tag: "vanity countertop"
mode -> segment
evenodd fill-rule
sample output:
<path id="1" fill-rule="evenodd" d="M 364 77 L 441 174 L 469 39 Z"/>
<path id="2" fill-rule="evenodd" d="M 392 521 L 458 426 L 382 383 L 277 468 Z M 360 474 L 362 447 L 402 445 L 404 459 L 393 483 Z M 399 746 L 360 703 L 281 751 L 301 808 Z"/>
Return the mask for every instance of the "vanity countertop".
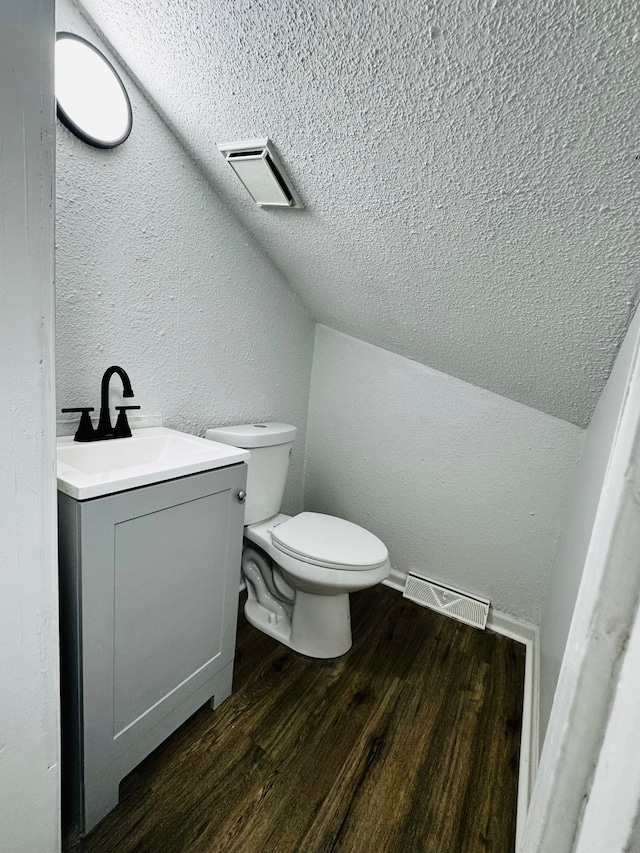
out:
<path id="1" fill-rule="evenodd" d="M 132 437 L 88 442 L 74 442 L 73 437 L 68 436 L 57 438 L 57 489 L 77 500 L 85 500 L 157 483 L 248 461 L 250 456 L 249 451 L 163 427 L 133 430 Z"/>

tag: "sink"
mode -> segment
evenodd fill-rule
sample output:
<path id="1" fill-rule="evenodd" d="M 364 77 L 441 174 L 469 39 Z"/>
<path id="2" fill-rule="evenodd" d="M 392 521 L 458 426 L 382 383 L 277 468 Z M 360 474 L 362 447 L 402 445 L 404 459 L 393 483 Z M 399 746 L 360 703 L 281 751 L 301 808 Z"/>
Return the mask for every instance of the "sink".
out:
<path id="1" fill-rule="evenodd" d="M 163 427 L 133 430 L 131 438 L 114 439 L 82 443 L 74 442 L 72 437 L 57 438 L 57 477 L 58 489 L 76 500 L 85 500 L 222 467 L 250 460 L 248 451 Z"/>

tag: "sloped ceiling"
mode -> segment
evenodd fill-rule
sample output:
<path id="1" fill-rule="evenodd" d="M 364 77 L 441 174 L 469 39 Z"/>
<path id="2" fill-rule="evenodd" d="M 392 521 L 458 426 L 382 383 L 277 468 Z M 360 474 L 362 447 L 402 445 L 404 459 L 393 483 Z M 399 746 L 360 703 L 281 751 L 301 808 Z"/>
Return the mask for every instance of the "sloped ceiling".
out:
<path id="1" fill-rule="evenodd" d="M 634 158 L 633 94 L 639 84 L 632 0 L 486 0 L 376 0 L 83 0 L 84 7 L 210 177 L 212 183 L 267 252 L 319 322 L 582 426 L 587 424 L 608 374 L 637 297 L 634 176 L 640 165 Z M 217 142 L 270 136 L 305 204 L 305 211 L 267 211 L 256 208 L 215 147 Z"/>

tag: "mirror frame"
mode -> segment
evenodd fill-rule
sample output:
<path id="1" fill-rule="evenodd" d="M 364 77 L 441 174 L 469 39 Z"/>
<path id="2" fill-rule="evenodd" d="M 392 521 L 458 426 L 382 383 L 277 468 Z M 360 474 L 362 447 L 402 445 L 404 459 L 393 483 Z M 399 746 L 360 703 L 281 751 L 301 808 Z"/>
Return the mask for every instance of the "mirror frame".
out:
<path id="1" fill-rule="evenodd" d="M 86 39 L 74 33 L 59 30 L 56 34 L 56 42 L 60 39 L 73 39 L 82 43 L 95 52 L 112 71 L 121 89 L 126 102 L 128 117 L 127 126 L 124 132 L 118 139 L 106 141 L 93 136 L 85 131 L 62 108 L 56 95 L 56 103 L 57 115 L 61 122 L 75 135 L 84 142 L 97 148 L 106 149 L 114 148 L 123 143 L 131 133 L 133 122 L 133 114 L 129 96 L 120 76 L 114 66 L 98 48 Z"/>

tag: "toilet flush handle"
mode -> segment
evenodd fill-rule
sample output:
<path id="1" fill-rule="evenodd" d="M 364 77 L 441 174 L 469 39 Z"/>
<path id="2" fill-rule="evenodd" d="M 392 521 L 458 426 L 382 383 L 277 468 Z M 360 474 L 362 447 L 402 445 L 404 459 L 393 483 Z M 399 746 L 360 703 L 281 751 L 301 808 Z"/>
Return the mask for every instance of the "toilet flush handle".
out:
<path id="1" fill-rule="evenodd" d="M 240 490 L 237 494 L 237 498 L 239 502 L 243 503 L 244 502 L 246 498 L 246 494 L 244 490 Z"/>

